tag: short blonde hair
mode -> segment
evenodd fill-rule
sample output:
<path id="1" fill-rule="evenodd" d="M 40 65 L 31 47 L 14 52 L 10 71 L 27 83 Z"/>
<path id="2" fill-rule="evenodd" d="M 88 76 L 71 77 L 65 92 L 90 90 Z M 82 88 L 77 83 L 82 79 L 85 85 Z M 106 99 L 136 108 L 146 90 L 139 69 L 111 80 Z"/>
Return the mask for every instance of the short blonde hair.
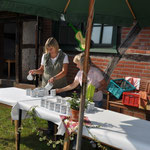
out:
<path id="1" fill-rule="evenodd" d="M 80 62 L 81 57 L 85 54 L 83 53 L 82 53 L 75 55 L 75 56 L 73 60 L 74 63 Z"/>
<path id="2" fill-rule="evenodd" d="M 46 54 L 47 52 L 47 48 L 51 46 L 54 47 L 57 51 L 59 49 L 59 45 L 57 41 L 54 37 L 49 37 L 51 38 L 48 38 L 45 44 L 45 47 L 44 47 Z"/>
<path id="3" fill-rule="evenodd" d="M 83 53 L 79 53 L 81 54 L 76 55 L 73 60 L 74 63 L 78 63 L 79 62 L 83 67 L 83 65 L 85 58 L 85 54 Z M 89 56 L 89 61 L 88 65 L 91 65 L 91 58 Z"/>

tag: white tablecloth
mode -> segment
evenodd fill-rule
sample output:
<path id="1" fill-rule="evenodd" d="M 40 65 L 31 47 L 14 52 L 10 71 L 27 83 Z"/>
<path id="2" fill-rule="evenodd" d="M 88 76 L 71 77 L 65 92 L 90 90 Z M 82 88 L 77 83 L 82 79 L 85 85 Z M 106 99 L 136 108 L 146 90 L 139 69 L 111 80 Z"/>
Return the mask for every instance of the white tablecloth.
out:
<path id="1" fill-rule="evenodd" d="M 90 129 L 90 132 L 97 137 L 100 141 L 119 148 L 121 149 L 130 150 L 149 150 L 150 148 L 150 126 L 150 122 L 148 121 L 133 117 L 125 115 L 115 112 L 107 110 L 98 110 L 100 111 L 94 114 L 89 114 L 87 115 L 94 125 L 95 124 L 101 124 L 101 128 L 99 129 Z"/>
<path id="2" fill-rule="evenodd" d="M 27 100 L 35 100 L 38 98 L 29 97 L 31 96 L 26 96 L 26 90 L 18 88 L 12 87 L 10 88 L 0 88 L 0 103 L 6 104 L 10 106 L 12 106 L 16 105 L 17 102 Z"/>
<path id="3" fill-rule="evenodd" d="M 65 131 L 65 128 L 62 122 L 61 121 L 60 114 L 56 112 L 52 111 L 49 110 L 43 107 L 40 107 L 41 101 L 42 100 L 38 99 L 36 100 L 31 100 L 19 102 L 14 106 L 13 107 L 11 113 L 11 115 L 13 120 L 18 120 L 19 118 L 19 109 L 22 109 L 22 118 L 23 120 L 26 116 L 27 118 L 27 111 L 31 110 L 34 106 L 35 107 L 35 111 L 37 116 L 40 118 L 41 118 L 45 120 L 51 121 L 58 125 L 58 130 L 60 131 L 57 133 L 63 135 Z"/>
<path id="4" fill-rule="evenodd" d="M 92 134 L 100 141 L 118 148 L 128 150 L 149 150 L 150 148 L 150 122 L 144 120 L 129 116 L 118 113 L 112 111 L 100 109 L 95 109 L 94 113 L 89 114 L 85 114 L 93 124 L 97 125 L 101 125 L 101 128 L 91 128 L 89 129 Z M 26 101 L 18 102 L 16 106 L 13 107 L 11 114 L 13 119 L 18 119 L 18 109 L 27 110 L 34 106 L 37 106 L 35 110 L 38 117 L 51 121 L 58 125 L 58 134 L 62 134 L 66 131 L 61 120 L 58 113 L 49 110 L 45 108 L 40 107 L 40 100 L 36 100 L 36 102 L 31 100 L 32 101 Z M 88 137 L 91 137 L 87 131 L 85 127 L 84 126 L 83 134 Z"/>
<path id="5" fill-rule="evenodd" d="M 150 122 L 144 120 L 129 116 L 118 113 L 112 111 L 100 109 L 96 109 L 95 112 L 90 114 L 86 114 L 93 125 L 94 124 L 101 125 L 101 129 L 95 128 L 91 128 L 89 129 L 92 134 L 100 141 L 118 148 L 128 150 L 149 150 L 150 148 Z M 11 114 L 13 119 L 16 120 L 18 119 L 18 109 L 22 109 L 23 111 L 23 117 L 24 117 L 26 113 L 31 107 L 36 106 L 36 112 L 37 116 L 43 119 L 51 121 L 58 125 L 58 134 L 62 134 L 66 131 L 61 120 L 58 113 L 49 110 L 45 108 L 40 107 L 40 98 L 33 98 L 29 96 L 26 96 L 26 91 L 22 89 L 16 88 L 1 88 L 0 91 L 0 103 L 6 104 L 10 106 L 13 106 Z M 87 137 L 91 137 L 90 136 L 84 126 L 83 134 L 87 136 Z"/>

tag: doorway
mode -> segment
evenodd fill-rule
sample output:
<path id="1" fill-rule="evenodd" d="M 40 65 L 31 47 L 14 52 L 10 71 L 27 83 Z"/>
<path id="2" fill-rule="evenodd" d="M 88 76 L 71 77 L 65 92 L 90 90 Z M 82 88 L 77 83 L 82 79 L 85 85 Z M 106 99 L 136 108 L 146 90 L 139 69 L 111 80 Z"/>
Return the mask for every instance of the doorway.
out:
<path id="1" fill-rule="evenodd" d="M 4 23 L 3 30 L 3 53 L 2 51 L 3 55 L 3 71 L 2 78 L 9 79 L 15 79 L 15 49 L 16 39 L 15 41 L 16 33 L 16 23 Z"/>

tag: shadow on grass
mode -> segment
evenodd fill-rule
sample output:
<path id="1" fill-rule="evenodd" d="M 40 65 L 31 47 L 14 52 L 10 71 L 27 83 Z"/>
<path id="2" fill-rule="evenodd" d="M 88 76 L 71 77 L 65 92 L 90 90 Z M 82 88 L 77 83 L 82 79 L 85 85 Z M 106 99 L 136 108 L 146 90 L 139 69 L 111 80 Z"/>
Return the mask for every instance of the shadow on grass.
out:
<path id="1" fill-rule="evenodd" d="M 63 146 L 59 144 L 56 148 L 54 148 L 51 146 L 47 146 L 46 142 L 42 141 L 41 143 L 39 140 L 39 136 L 34 135 L 36 134 L 31 134 L 30 136 L 24 137 L 21 138 L 21 146 L 26 145 L 26 147 L 27 147 L 33 150 L 63 150 Z M 93 148 L 91 144 L 90 145 L 90 140 L 89 140 L 85 138 L 83 138 L 82 141 L 82 146 L 81 150 L 101 150 L 98 148 Z M 72 150 L 73 142 L 74 141 L 71 141 L 69 150 Z M 53 138 L 52 136 L 51 138 Z M 22 148 L 20 149 L 22 150 Z"/>
<path id="2" fill-rule="evenodd" d="M 25 137 L 21 137 L 20 144 L 20 149 L 23 150 L 63 150 L 63 146 L 61 145 L 59 145 L 55 148 L 52 147 L 52 144 L 51 146 L 47 146 L 47 142 L 45 141 L 39 141 L 39 136 L 37 136 L 34 132 L 33 134 L 29 134 L 31 135 Z M 11 150 L 15 149 L 15 138 L 0 138 L 0 150 L 1 148 L 6 149 L 4 148 L 9 149 L 13 149 Z"/>
<path id="3" fill-rule="evenodd" d="M 59 150 L 63 149 L 61 145 L 59 145 L 55 148 L 52 147 L 52 144 L 51 146 L 47 146 L 47 142 L 45 141 L 39 141 L 39 139 L 40 137 L 35 134 L 34 132 L 33 134 L 29 134 L 31 135 L 25 137 L 21 137 L 21 143 L 20 147 L 21 145 L 21 150 L 24 148 L 22 147 L 28 147 L 29 149 L 36 150 Z"/>
<path id="4" fill-rule="evenodd" d="M 7 147 L 12 144 L 14 145 L 15 139 L 5 138 L 1 138 L 0 136 L 0 147 Z"/>
<path id="5" fill-rule="evenodd" d="M 51 146 L 47 146 L 47 142 L 43 141 L 39 141 L 39 136 L 37 136 L 34 132 L 33 134 L 29 134 L 31 135 L 25 137 L 21 137 L 20 150 L 63 150 L 63 146 L 61 145 L 57 145 L 57 147 L 55 148 L 52 147 L 52 144 Z M 10 139 L 8 138 L 0 138 L 0 142 L 3 147 L 3 149 L 4 149 L 11 146 L 11 145 L 13 146 L 12 149 L 15 149 L 15 138 Z M 82 145 L 81 150 L 99 150 L 101 149 L 96 146 L 94 149 L 90 143 L 90 140 L 86 138 L 82 138 Z M 74 141 L 71 141 L 69 150 L 72 150 L 73 142 Z M 109 150 L 116 150 L 112 148 L 106 146 L 106 149 Z M 12 148 L 8 149 L 10 150 Z M 53 138 L 52 136 L 51 138 Z"/>

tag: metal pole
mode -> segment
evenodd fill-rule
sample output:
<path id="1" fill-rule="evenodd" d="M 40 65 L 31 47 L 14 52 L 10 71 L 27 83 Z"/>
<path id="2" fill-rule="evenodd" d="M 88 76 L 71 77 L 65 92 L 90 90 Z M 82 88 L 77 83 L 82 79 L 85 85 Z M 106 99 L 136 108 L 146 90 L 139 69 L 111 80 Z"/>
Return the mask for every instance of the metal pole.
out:
<path id="1" fill-rule="evenodd" d="M 91 37 L 92 25 L 94 13 L 94 6 L 95 0 L 90 0 L 89 7 L 89 12 L 87 24 L 86 35 L 86 43 L 85 54 L 85 58 L 83 72 L 82 84 L 81 95 L 81 102 L 80 106 L 79 119 L 79 126 L 77 136 L 77 143 L 76 150 L 80 150 L 81 148 L 82 132 L 83 128 L 84 112 L 85 103 L 86 89 L 87 78 L 88 68 L 89 55 L 90 45 Z"/>
<path id="2" fill-rule="evenodd" d="M 16 150 L 20 150 L 20 142 L 21 132 L 17 130 L 19 129 L 20 131 L 21 126 L 22 112 L 21 108 L 20 110 L 19 108 L 19 120 L 15 120 L 15 125 L 16 139 Z"/>

